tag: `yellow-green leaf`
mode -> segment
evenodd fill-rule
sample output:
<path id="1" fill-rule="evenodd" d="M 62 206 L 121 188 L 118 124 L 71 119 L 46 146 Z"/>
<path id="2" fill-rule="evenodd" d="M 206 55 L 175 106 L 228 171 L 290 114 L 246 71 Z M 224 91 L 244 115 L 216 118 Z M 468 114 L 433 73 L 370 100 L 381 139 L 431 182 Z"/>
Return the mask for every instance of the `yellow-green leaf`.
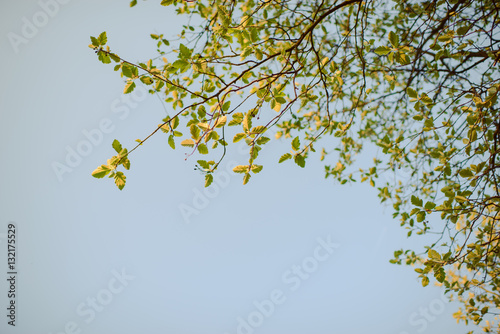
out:
<path id="1" fill-rule="evenodd" d="M 211 185 L 213 181 L 213 175 L 211 174 L 206 174 L 205 179 L 205 187 L 207 187 Z"/>
<path id="2" fill-rule="evenodd" d="M 436 260 L 441 260 L 441 258 L 440 254 L 436 251 L 432 249 L 429 249 L 428 254 L 429 258 Z"/>
<path id="3" fill-rule="evenodd" d="M 206 145 L 202 143 L 203 144 L 198 145 L 198 147 L 197 148 L 200 154 L 208 154 L 208 149 Z"/>
<path id="4" fill-rule="evenodd" d="M 388 37 L 391 44 L 394 48 L 398 48 L 399 44 L 399 36 L 392 31 L 390 31 Z"/>
<path id="5" fill-rule="evenodd" d="M 175 149 L 175 144 L 174 137 L 173 135 L 169 135 L 168 142 L 169 146 L 173 149 Z"/>
<path id="6" fill-rule="evenodd" d="M 181 144 L 182 146 L 193 147 L 194 145 L 194 141 L 191 139 L 186 139 L 182 141 Z"/>
<path id="7" fill-rule="evenodd" d="M 428 285 L 429 284 L 429 280 L 428 277 L 424 276 L 422 279 L 422 286 L 424 287 Z"/>
<path id="8" fill-rule="evenodd" d="M 92 172 L 92 176 L 96 178 L 102 178 L 108 174 L 111 170 L 108 166 L 104 165 L 101 165 Z"/>
<path id="9" fill-rule="evenodd" d="M 234 144 L 235 143 L 246 137 L 246 134 L 244 133 L 239 133 L 235 135 L 233 139 Z"/>
<path id="10" fill-rule="evenodd" d="M 390 53 L 392 49 L 390 47 L 384 46 L 379 46 L 373 51 L 377 54 L 381 56 L 386 55 Z"/>
<path id="11" fill-rule="evenodd" d="M 126 181 L 126 176 L 122 173 L 124 172 L 117 172 L 114 177 L 115 183 L 117 187 L 121 190 L 124 188 Z"/>
<path id="12" fill-rule="evenodd" d="M 279 163 L 281 163 L 287 160 L 292 158 L 292 155 L 289 153 L 285 153 L 287 154 L 282 155 L 279 160 Z"/>
<path id="13" fill-rule="evenodd" d="M 251 169 L 253 173 L 259 173 L 263 168 L 263 166 L 261 165 L 252 165 Z"/>
<path id="14" fill-rule="evenodd" d="M 227 120 L 227 117 L 226 116 L 222 116 L 220 117 L 219 117 L 216 123 L 216 127 L 219 128 L 225 125 Z"/>
<path id="15" fill-rule="evenodd" d="M 249 171 L 248 166 L 249 165 L 239 165 L 233 168 L 233 172 L 238 173 L 247 173 Z"/>
<path id="16" fill-rule="evenodd" d="M 123 94 L 124 92 L 124 94 L 128 94 L 132 92 L 135 89 L 136 85 L 134 81 L 128 81 L 126 85 L 125 86 Z"/>

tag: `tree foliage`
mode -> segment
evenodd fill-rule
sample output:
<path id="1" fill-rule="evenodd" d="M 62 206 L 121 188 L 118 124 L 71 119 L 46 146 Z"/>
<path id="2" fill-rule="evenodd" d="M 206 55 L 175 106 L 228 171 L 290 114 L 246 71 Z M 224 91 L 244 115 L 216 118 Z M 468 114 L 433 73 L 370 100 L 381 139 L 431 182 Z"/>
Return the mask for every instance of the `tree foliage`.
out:
<path id="1" fill-rule="evenodd" d="M 319 151 L 325 164 L 325 175 L 341 183 L 366 182 L 378 189 L 380 199 L 393 205 L 395 218 L 412 234 L 436 234 L 436 239 L 423 254 L 408 249 L 396 251 L 392 263 L 415 265 L 425 287 L 433 277 L 453 297 L 463 301 L 463 308 L 455 314 L 457 319 L 481 325 L 487 331 L 500 330 L 496 316 L 500 306 L 500 269 L 497 265 L 500 247 L 498 171 L 500 167 L 500 121 L 497 100 L 500 88 L 499 66 L 500 54 L 500 3 L 492 0 L 469 1 L 455 0 L 414 1 L 352 0 L 209 0 L 192 1 L 164 0 L 160 4 L 188 18 L 176 38 L 169 40 L 163 35 L 151 34 L 159 54 L 146 62 L 131 62 L 111 51 L 105 32 L 91 39 L 91 46 L 104 64 L 115 63 L 114 69 L 126 80 L 124 93 L 129 94 L 138 85 L 145 85 L 152 94 L 159 94 L 175 112 L 128 152 L 116 139 L 112 146 L 118 154 L 93 172 L 94 177 L 111 176 L 121 190 L 125 184 L 125 175 L 116 168 L 130 168 L 129 154 L 156 132 L 164 132 L 172 149 L 182 146 L 190 155 L 199 155 L 198 165 L 206 174 L 206 186 L 210 185 L 213 173 L 233 143 L 244 141 L 248 147 L 248 161 L 234 168 L 234 172 L 242 174 L 244 184 L 264 167 L 258 164 L 259 153 L 271 139 L 290 140 L 291 150 L 277 154 L 280 163 L 289 160 L 303 168 L 312 152 Z M 355 167 L 355 158 L 365 147 L 373 157 L 372 165 Z"/>

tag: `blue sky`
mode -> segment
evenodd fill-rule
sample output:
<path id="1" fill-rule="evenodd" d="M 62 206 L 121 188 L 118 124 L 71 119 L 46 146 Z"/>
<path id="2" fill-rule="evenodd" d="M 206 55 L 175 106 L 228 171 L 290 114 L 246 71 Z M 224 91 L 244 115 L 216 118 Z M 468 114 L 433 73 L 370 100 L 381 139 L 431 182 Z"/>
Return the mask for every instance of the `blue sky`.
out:
<path id="1" fill-rule="evenodd" d="M 466 332 L 451 316 L 457 306 L 443 302 L 442 291 L 435 287 L 422 288 L 412 268 L 392 265 L 388 261 L 396 249 L 422 246 L 424 239 L 406 239 L 406 232 L 391 217 L 391 207 L 380 206 L 375 190 L 367 185 L 340 186 L 325 178 L 320 160 L 309 159 L 305 170 L 290 163 L 277 165 L 277 160 L 288 144 L 275 141 L 261 154 L 264 170 L 243 187 L 240 176 L 229 172 L 231 164 L 245 161 L 245 155 L 234 149 L 223 163 L 213 189 L 203 189 L 203 175 L 194 170 L 195 156 L 185 160 L 185 150 L 170 150 L 165 134 L 157 134 L 132 155 L 125 189 L 120 192 L 109 179 L 97 180 L 89 174 L 114 153 L 110 143 L 116 138 L 129 149 L 137 138 L 144 138 L 166 115 L 156 96 L 139 94 L 123 98 L 123 80 L 108 66 L 101 64 L 88 46 L 90 37 L 106 30 L 111 49 L 130 61 L 144 61 L 155 55 L 155 44 L 149 37 L 149 33 L 164 33 L 166 37 L 175 35 L 184 22 L 169 8 L 161 7 L 158 1 L 141 2 L 131 10 L 127 1 L 27 0 L 20 2 L 0 1 L 1 60 L 0 138 L 3 162 L 0 166 L 0 255 L 6 269 L 6 239 L 8 222 L 15 222 L 17 242 L 16 327 L 9 326 L 5 315 L 0 323 L 0 333 L 177 333 L 181 334 L 288 333 L 392 333 L 397 334 Z M 9 305 L 7 279 L 0 282 L 0 302 L 3 310 Z M 68 167 L 62 175 L 53 169 L 60 164 Z"/>

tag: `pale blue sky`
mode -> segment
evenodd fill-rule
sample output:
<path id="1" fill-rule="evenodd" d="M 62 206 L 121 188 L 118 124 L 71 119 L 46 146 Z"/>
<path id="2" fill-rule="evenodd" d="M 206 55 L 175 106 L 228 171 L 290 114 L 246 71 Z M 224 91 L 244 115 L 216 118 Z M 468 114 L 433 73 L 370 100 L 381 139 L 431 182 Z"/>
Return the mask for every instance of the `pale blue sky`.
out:
<path id="1" fill-rule="evenodd" d="M 17 328 L 9 326 L 4 315 L 0 324 L 0 333 L 164 333 L 195 334 L 362 333 L 383 334 L 465 332 L 451 316 L 456 307 L 440 301 L 441 290 L 434 287 L 422 288 L 412 268 L 392 265 L 388 262 L 394 250 L 423 244 L 417 239 L 406 239 L 406 232 L 391 217 L 391 208 L 380 206 L 375 190 L 366 185 L 340 186 L 324 179 L 322 163 L 311 158 L 306 169 L 275 162 L 288 145 L 276 141 L 260 154 L 265 169 L 243 187 L 240 175 L 220 175 L 219 190 L 186 222 L 179 209 L 191 205 L 203 188 L 203 175 L 193 169 L 196 158 L 185 159 L 183 150 L 172 151 L 167 144 L 167 137 L 159 133 L 133 155 L 126 188 L 120 192 L 109 179 L 96 180 L 89 173 L 113 154 L 111 143 L 115 137 L 130 149 L 135 139 L 145 137 L 166 115 L 156 96 L 122 100 L 123 80 L 108 66 L 101 64 L 88 46 L 90 37 L 106 30 L 112 50 L 132 61 L 146 60 L 155 55 L 155 44 L 148 36 L 152 32 L 173 36 L 184 22 L 170 8 L 161 7 L 158 1 L 141 2 L 131 10 L 127 1 L 67 0 L 57 8 L 47 7 L 54 15 L 43 14 L 42 4 L 57 2 L 46 0 L 0 1 L 1 107 L 0 136 L 3 162 L 0 167 L 0 253 L 5 264 L 7 222 L 14 221 L 18 228 Z M 64 163 L 70 150 L 89 152 L 59 179 L 53 169 L 54 162 Z M 4 311 L 8 304 L 6 279 L 0 282 L 0 303 Z M 22 36 L 33 35 L 15 48 L 9 40 L 9 32 Z M 246 156 L 232 151 L 222 168 L 232 161 L 243 162 Z M 41 25 L 35 33 L 24 27 L 35 19 Z M 339 247 L 333 249 L 323 246 L 329 239 Z M 90 145 L 86 133 L 94 136 Z"/>

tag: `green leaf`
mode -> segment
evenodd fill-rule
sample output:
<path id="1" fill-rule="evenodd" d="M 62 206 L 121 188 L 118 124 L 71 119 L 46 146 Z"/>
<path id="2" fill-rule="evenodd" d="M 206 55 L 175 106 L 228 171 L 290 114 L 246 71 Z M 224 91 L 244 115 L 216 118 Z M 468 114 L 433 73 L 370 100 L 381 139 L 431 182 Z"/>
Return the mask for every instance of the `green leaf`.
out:
<path id="1" fill-rule="evenodd" d="M 406 65 L 410 63 L 410 59 L 409 56 L 402 52 L 397 52 L 396 55 L 396 61 L 402 65 Z"/>
<path id="2" fill-rule="evenodd" d="M 386 55 L 390 53 L 392 49 L 390 47 L 384 46 L 379 46 L 373 51 L 377 54 L 381 56 Z"/>
<path id="3" fill-rule="evenodd" d="M 113 53 L 109 53 L 109 57 L 114 61 L 118 63 L 118 62 L 122 61 L 121 60 L 117 55 Z M 118 70 L 120 67 L 120 65 L 116 65 L 117 67 L 118 68 L 114 70 Z"/>
<path id="4" fill-rule="evenodd" d="M 243 181 L 243 185 L 247 184 L 251 176 L 249 173 L 246 173 L 244 176 Z"/>
<path id="5" fill-rule="evenodd" d="M 107 42 L 107 37 L 106 32 L 102 32 L 99 36 L 98 38 L 99 44 L 100 45 L 104 46 Z"/>
<path id="6" fill-rule="evenodd" d="M 294 151 L 298 151 L 300 148 L 300 141 L 298 136 L 294 138 L 291 144 Z"/>
<path id="7" fill-rule="evenodd" d="M 194 141 L 191 139 L 186 139 L 181 142 L 182 147 L 183 146 L 190 147 L 194 147 Z"/>
<path id="8" fill-rule="evenodd" d="M 426 214 L 426 212 L 424 211 L 419 211 L 421 212 L 417 213 L 417 222 L 421 222 L 425 220 Z"/>
<path id="9" fill-rule="evenodd" d="M 122 74 L 126 77 L 130 78 L 134 78 L 134 69 L 135 67 L 127 63 L 123 63 L 122 66 Z"/>
<path id="10" fill-rule="evenodd" d="M 222 110 L 225 112 L 229 110 L 231 103 L 231 101 L 228 101 L 224 103 L 222 107 Z"/>
<path id="11" fill-rule="evenodd" d="M 409 97 L 412 98 L 418 98 L 418 93 L 413 89 L 409 87 L 406 90 Z"/>
<path id="12" fill-rule="evenodd" d="M 107 165 L 101 165 L 92 172 L 92 176 L 96 178 L 102 178 L 108 174 L 111 170 Z"/>
<path id="13" fill-rule="evenodd" d="M 169 146 L 173 149 L 175 149 L 175 144 L 174 137 L 173 135 L 169 135 L 168 142 Z"/>
<path id="14" fill-rule="evenodd" d="M 118 140 L 116 139 L 115 139 L 112 144 L 112 146 L 118 154 L 119 153 L 122 151 L 122 146 Z"/>
<path id="15" fill-rule="evenodd" d="M 164 86 L 164 82 L 160 80 L 157 80 L 155 86 L 154 85 L 155 90 L 159 90 L 157 91 L 162 90 L 160 89 Z"/>
<path id="16" fill-rule="evenodd" d="M 251 47 L 247 47 L 240 53 L 240 57 L 245 58 L 251 54 L 252 54 L 253 50 L 253 48 Z"/>
<path id="17" fill-rule="evenodd" d="M 471 129 L 469 132 L 469 142 L 471 143 L 477 140 L 477 131 L 475 129 Z"/>
<path id="18" fill-rule="evenodd" d="M 297 165 L 303 168 L 305 167 L 305 158 L 301 155 L 299 154 L 294 156 L 294 160 Z"/>
<path id="19" fill-rule="evenodd" d="M 420 100 L 426 104 L 430 104 L 434 102 L 433 101 L 426 93 L 423 93 L 420 98 Z"/>
<path id="20" fill-rule="evenodd" d="M 199 127 L 194 124 L 191 124 L 190 128 L 190 132 L 191 134 L 193 139 L 195 140 L 199 139 L 200 135 L 200 131 Z"/>
<path id="21" fill-rule="evenodd" d="M 111 60 L 109 56 L 105 52 L 101 51 L 99 52 L 98 53 L 98 58 L 102 63 L 107 64 L 111 63 Z"/>
<path id="22" fill-rule="evenodd" d="M 150 85 L 154 83 L 153 79 L 147 76 L 143 76 L 141 77 L 140 78 L 141 82 L 145 83 L 143 84 Z"/>
<path id="23" fill-rule="evenodd" d="M 243 113 L 239 112 L 237 113 L 236 113 L 232 115 L 234 121 L 235 120 L 236 120 L 240 122 L 241 124 L 241 120 L 242 121 L 244 117 Z"/>
<path id="24" fill-rule="evenodd" d="M 250 155 L 252 160 L 255 160 L 257 158 L 258 154 L 261 149 L 258 145 L 256 145 L 252 147 L 250 151 Z"/>
<path id="25" fill-rule="evenodd" d="M 212 140 L 217 141 L 219 138 L 219 136 L 217 132 L 215 131 L 210 131 L 206 137 L 205 142 L 209 142 L 207 141 Z"/>
<path id="26" fill-rule="evenodd" d="M 210 173 L 205 175 L 205 187 L 207 187 L 211 185 L 213 181 L 213 175 Z"/>
<path id="27" fill-rule="evenodd" d="M 181 43 L 179 47 L 180 54 L 185 58 L 189 58 L 191 55 L 191 50 Z"/>
<path id="28" fill-rule="evenodd" d="M 238 125 L 242 123 L 242 119 L 238 119 L 233 116 L 233 118 L 228 124 L 228 126 L 234 126 Z"/>
<path id="29" fill-rule="evenodd" d="M 271 108 L 277 112 L 279 112 L 281 109 L 281 104 L 276 101 L 276 99 L 272 99 L 271 102 Z"/>
<path id="30" fill-rule="evenodd" d="M 90 36 L 91 42 L 94 47 L 96 47 L 100 46 L 100 43 L 98 39 L 92 36 Z"/>
<path id="31" fill-rule="evenodd" d="M 445 34 L 446 35 L 442 35 L 438 37 L 438 41 L 442 42 L 446 42 L 452 39 L 451 38 L 449 35 Z"/>
<path id="32" fill-rule="evenodd" d="M 179 118 L 180 117 L 176 116 L 172 119 L 169 119 L 170 123 L 170 126 L 173 128 L 171 129 L 176 129 L 179 124 Z"/>
<path id="33" fill-rule="evenodd" d="M 121 190 L 124 188 L 126 181 L 126 176 L 122 173 L 124 172 L 117 172 L 114 177 L 115 183 L 117 187 Z"/>
<path id="34" fill-rule="evenodd" d="M 433 128 L 434 126 L 434 122 L 433 118 L 429 118 L 424 121 L 424 126 L 428 128 Z"/>
<path id="35" fill-rule="evenodd" d="M 270 138 L 263 136 L 262 136 L 256 141 L 258 145 L 263 145 L 270 141 Z"/>
<path id="36" fill-rule="evenodd" d="M 234 144 L 235 143 L 239 141 L 247 136 L 245 133 L 239 133 L 235 135 L 233 139 Z"/>
<path id="37" fill-rule="evenodd" d="M 436 204 L 432 202 L 428 201 L 427 201 L 424 207 L 427 210 L 431 210 L 435 208 L 436 206 Z"/>
<path id="38" fill-rule="evenodd" d="M 412 195 L 411 198 L 411 203 L 416 206 L 421 206 L 423 205 L 423 201 L 414 195 Z"/>
<path id="39" fill-rule="evenodd" d="M 123 165 L 126 170 L 129 170 L 130 168 L 130 160 L 127 158 L 126 157 L 123 161 L 122 165 Z"/>
<path id="40" fill-rule="evenodd" d="M 399 36 L 392 31 L 390 31 L 388 37 L 391 44 L 394 48 L 398 48 L 399 46 Z"/>
<path id="41" fill-rule="evenodd" d="M 436 61 L 440 59 L 444 56 L 445 50 L 439 50 L 435 55 L 434 60 Z"/>
<path id="42" fill-rule="evenodd" d="M 468 168 L 460 170 L 459 175 L 464 178 L 466 178 L 473 177 L 474 175 L 472 171 Z"/>
<path id="43" fill-rule="evenodd" d="M 256 126 L 255 128 L 254 126 L 250 132 L 252 133 L 259 134 L 264 132 L 268 129 L 264 126 Z"/>
<path id="44" fill-rule="evenodd" d="M 197 147 L 200 154 L 209 154 L 208 149 L 206 145 L 202 143 L 203 144 L 198 145 L 198 147 Z"/>
<path id="45" fill-rule="evenodd" d="M 132 0 L 130 3 L 130 7 L 134 7 L 137 3 L 137 0 Z"/>
<path id="46" fill-rule="evenodd" d="M 286 99 L 283 97 L 278 96 L 278 97 L 275 98 L 276 101 L 281 104 L 285 104 L 286 103 Z"/>
<path id="47" fill-rule="evenodd" d="M 189 66 L 189 62 L 188 62 L 184 60 L 176 60 L 172 65 L 173 67 L 177 69 L 181 69 L 181 70 L 186 67 Z"/>
<path id="48" fill-rule="evenodd" d="M 263 168 L 263 166 L 261 165 L 252 165 L 251 170 L 254 173 L 259 173 Z"/>
<path id="49" fill-rule="evenodd" d="M 259 49 L 255 49 L 255 56 L 257 60 L 262 60 L 263 56 L 262 51 Z"/>
<path id="50" fill-rule="evenodd" d="M 210 169 L 210 165 L 207 161 L 203 160 L 197 160 L 198 164 L 204 169 L 206 170 Z"/>
<path id="51" fill-rule="evenodd" d="M 206 110 L 204 106 L 202 105 L 201 104 L 198 108 L 197 112 L 198 116 L 200 119 L 204 119 L 206 115 Z"/>
<path id="52" fill-rule="evenodd" d="M 430 259 L 441 261 L 441 255 L 436 251 L 432 249 L 429 249 L 428 254 L 429 258 L 432 258 Z"/>
<path id="53" fill-rule="evenodd" d="M 126 85 L 125 86 L 123 94 L 124 92 L 124 94 L 128 94 L 132 92 L 135 89 L 136 85 L 134 81 L 128 81 Z"/>
<path id="54" fill-rule="evenodd" d="M 428 285 L 429 283 L 429 278 L 426 276 L 425 275 L 422 279 L 422 286 L 424 287 Z"/>
<path id="55" fill-rule="evenodd" d="M 458 28 L 456 32 L 458 34 L 456 35 L 461 35 L 461 36 L 466 34 L 468 31 L 470 27 L 468 26 L 463 26 L 459 28 Z"/>
<path id="56" fill-rule="evenodd" d="M 287 160 L 292 158 L 292 155 L 289 153 L 285 153 L 287 154 L 282 155 L 279 160 L 279 163 L 281 163 Z"/>
<path id="57" fill-rule="evenodd" d="M 443 283 L 446 277 L 446 275 L 444 270 L 441 266 L 438 270 L 435 270 L 434 275 L 434 276 L 438 282 Z"/>

